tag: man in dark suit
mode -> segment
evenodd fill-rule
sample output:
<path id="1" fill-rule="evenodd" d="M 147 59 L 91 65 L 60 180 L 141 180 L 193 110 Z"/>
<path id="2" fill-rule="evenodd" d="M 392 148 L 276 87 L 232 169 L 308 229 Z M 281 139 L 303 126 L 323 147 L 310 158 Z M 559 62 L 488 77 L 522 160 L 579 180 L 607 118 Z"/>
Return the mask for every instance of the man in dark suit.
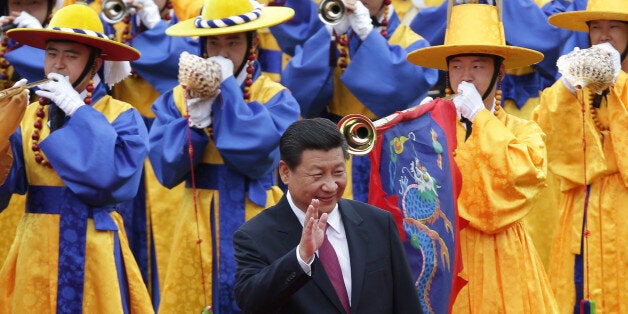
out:
<path id="1" fill-rule="evenodd" d="M 421 313 L 419 302 L 403 247 L 396 226 L 390 213 L 367 204 L 341 198 L 347 182 L 345 163 L 348 157 L 347 146 L 335 124 L 327 119 L 315 118 L 294 122 L 281 137 L 279 173 L 283 182 L 288 186 L 288 191 L 278 204 L 267 209 L 240 227 L 234 235 L 235 256 L 237 263 L 235 297 L 239 306 L 246 313 Z M 335 270 L 328 256 L 333 253 L 337 256 Z"/>

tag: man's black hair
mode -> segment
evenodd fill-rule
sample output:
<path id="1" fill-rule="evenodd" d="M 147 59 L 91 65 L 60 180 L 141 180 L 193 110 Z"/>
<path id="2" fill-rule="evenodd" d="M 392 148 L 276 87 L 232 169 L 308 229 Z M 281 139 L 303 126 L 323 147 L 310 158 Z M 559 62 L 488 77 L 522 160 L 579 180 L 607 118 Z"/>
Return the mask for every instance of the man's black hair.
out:
<path id="1" fill-rule="evenodd" d="M 300 119 L 289 126 L 281 137 L 279 146 L 281 159 L 293 170 L 300 165 L 303 152 L 306 150 L 317 150 L 328 151 L 337 148 L 342 148 L 345 159 L 349 158 L 347 144 L 343 136 L 340 132 L 336 124 L 330 120 L 325 118 Z"/>

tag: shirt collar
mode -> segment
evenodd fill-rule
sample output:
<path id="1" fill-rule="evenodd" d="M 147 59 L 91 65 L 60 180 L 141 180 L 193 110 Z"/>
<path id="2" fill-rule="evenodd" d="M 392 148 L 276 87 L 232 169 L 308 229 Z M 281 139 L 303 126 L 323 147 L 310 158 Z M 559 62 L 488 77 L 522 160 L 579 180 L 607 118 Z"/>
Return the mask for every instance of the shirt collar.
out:
<path id="1" fill-rule="evenodd" d="M 328 225 L 337 233 L 339 233 L 341 229 L 340 228 L 341 223 L 342 223 L 338 208 L 338 204 L 336 204 L 334 208 L 328 215 Z M 300 209 L 295 205 L 293 200 L 289 191 L 286 193 L 286 197 L 292 210 L 297 217 L 302 226 L 304 225 L 305 216 L 305 212 Z"/>

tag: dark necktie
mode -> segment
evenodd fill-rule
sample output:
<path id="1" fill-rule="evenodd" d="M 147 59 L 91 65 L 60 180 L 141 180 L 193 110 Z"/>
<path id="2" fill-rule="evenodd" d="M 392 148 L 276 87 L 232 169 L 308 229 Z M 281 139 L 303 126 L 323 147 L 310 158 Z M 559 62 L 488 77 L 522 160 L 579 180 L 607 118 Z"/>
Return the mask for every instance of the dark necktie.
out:
<path id="1" fill-rule="evenodd" d="M 468 119 L 465 117 L 461 116 L 461 117 L 460 121 L 464 123 L 466 127 L 465 140 L 471 135 L 472 129 L 472 122 Z"/>
<path id="2" fill-rule="evenodd" d="M 335 251 L 328 239 L 326 233 L 321 247 L 318 249 L 319 257 L 324 269 L 330 280 L 347 314 L 350 313 L 350 308 L 347 290 L 344 282 L 341 268 Z"/>

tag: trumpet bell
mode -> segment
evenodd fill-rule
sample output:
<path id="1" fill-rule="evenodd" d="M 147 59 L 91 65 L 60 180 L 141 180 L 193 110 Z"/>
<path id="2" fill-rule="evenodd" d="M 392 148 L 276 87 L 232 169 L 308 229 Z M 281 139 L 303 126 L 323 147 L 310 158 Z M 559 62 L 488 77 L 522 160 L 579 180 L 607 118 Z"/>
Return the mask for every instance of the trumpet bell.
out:
<path id="1" fill-rule="evenodd" d="M 335 25 L 340 23 L 344 19 L 346 11 L 346 8 L 342 0 L 320 0 L 318 7 L 318 15 L 320 20 L 324 23 L 330 25 Z"/>
<path id="2" fill-rule="evenodd" d="M 101 8 L 101 15 L 104 21 L 111 24 L 116 24 L 122 21 L 126 15 L 128 10 L 127 5 L 124 0 L 103 0 Z"/>
<path id="3" fill-rule="evenodd" d="M 373 122 L 368 118 L 359 114 L 349 114 L 341 119 L 338 123 L 339 130 L 343 135 L 347 143 L 349 153 L 353 155 L 366 155 L 374 148 L 377 136 L 376 132 L 376 128 Z"/>

